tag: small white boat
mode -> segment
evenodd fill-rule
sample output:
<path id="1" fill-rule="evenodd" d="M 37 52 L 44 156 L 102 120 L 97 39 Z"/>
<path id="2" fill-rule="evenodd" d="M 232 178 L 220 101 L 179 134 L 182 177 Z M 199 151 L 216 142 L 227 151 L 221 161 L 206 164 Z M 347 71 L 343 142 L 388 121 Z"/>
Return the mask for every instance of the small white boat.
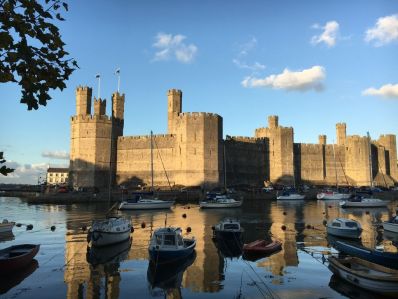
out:
<path id="1" fill-rule="evenodd" d="M 181 228 L 167 227 L 163 227 L 155 230 L 151 238 L 148 250 L 151 260 L 155 262 L 156 264 L 161 263 L 166 263 L 175 262 L 178 260 L 186 258 L 192 254 L 196 245 L 196 241 L 195 238 L 190 239 L 182 237 L 182 232 Z"/>
<path id="2" fill-rule="evenodd" d="M 329 268 L 332 272 L 348 282 L 358 287 L 385 295 L 392 296 L 398 296 L 398 270 L 396 270 L 375 264 L 355 257 L 338 258 L 330 256 L 329 259 Z"/>
<path id="3" fill-rule="evenodd" d="M 111 217 L 104 220 L 93 220 L 92 226 L 89 230 L 87 237 L 87 242 L 91 242 L 92 246 L 105 246 L 122 242 L 130 238 L 131 226 L 130 219 L 119 217 Z"/>
<path id="4" fill-rule="evenodd" d="M 141 198 L 137 200 L 127 200 L 120 203 L 119 208 L 121 210 L 138 210 L 157 209 L 170 209 L 171 207 L 174 203 L 174 201 L 168 201 L 156 199 L 149 199 Z"/>
<path id="5" fill-rule="evenodd" d="M 343 218 L 336 218 L 331 221 L 331 222 L 327 224 L 327 233 L 338 237 L 349 238 L 354 238 L 352 239 L 360 238 L 362 231 L 362 229 L 360 223 L 354 220 L 347 219 Z"/>
<path id="6" fill-rule="evenodd" d="M 293 191 L 294 192 L 287 191 L 283 191 L 281 195 L 277 195 L 277 200 L 301 200 L 305 199 L 305 195 L 302 195 L 297 193 Z"/>
<path id="7" fill-rule="evenodd" d="M 383 221 L 383 226 L 384 230 L 396 233 L 398 233 L 398 216 L 396 216 L 391 219 L 391 220 L 384 222 Z"/>
<path id="8" fill-rule="evenodd" d="M 351 195 L 352 194 L 346 193 L 342 193 L 330 190 L 326 190 L 317 194 L 317 199 L 322 200 L 338 200 L 349 199 Z"/>
<path id="9" fill-rule="evenodd" d="M 10 222 L 6 219 L 3 219 L 2 223 L 0 223 L 0 233 L 4 233 L 11 232 L 15 224 L 15 222 Z"/>
<path id="10" fill-rule="evenodd" d="M 364 198 L 360 196 L 355 196 L 340 203 L 341 208 L 360 207 L 369 207 L 367 208 L 374 207 L 385 207 L 387 206 L 387 202 L 376 198 Z"/>
<path id="11" fill-rule="evenodd" d="M 239 201 L 227 196 L 228 195 L 218 195 L 213 198 L 209 198 L 199 203 L 201 209 L 202 208 L 232 208 L 239 207 L 242 205 L 243 201 Z"/>
<path id="12" fill-rule="evenodd" d="M 240 238 L 244 230 L 241 226 L 239 220 L 237 220 L 228 218 L 221 221 L 213 227 L 213 236 L 216 238 L 231 239 L 235 240 Z"/>

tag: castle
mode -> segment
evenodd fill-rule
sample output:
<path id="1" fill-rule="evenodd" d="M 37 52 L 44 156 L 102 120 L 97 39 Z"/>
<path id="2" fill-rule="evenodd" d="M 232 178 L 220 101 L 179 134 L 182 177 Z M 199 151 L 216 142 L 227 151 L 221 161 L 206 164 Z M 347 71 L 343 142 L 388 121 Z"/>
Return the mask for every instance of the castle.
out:
<path id="1" fill-rule="evenodd" d="M 294 128 L 280 126 L 278 116 L 268 116 L 268 127 L 255 129 L 254 137 L 235 137 L 227 136 L 223 141 L 223 121 L 220 115 L 209 113 L 182 113 L 182 91 L 174 89 L 168 90 L 168 134 L 148 136 L 123 136 L 125 95 L 117 92 L 112 95 L 112 117 L 106 116 L 106 99 L 94 99 L 94 115 L 91 114 L 92 88 L 79 86 L 76 90 L 76 115 L 71 117 L 70 167 L 69 182 L 74 187 L 93 187 L 104 188 L 110 184 L 128 186 L 151 185 L 151 151 L 153 155 L 153 180 L 155 186 L 179 185 L 184 186 L 201 186 L 207 188 L 224 185 L 225 180 L 229 185 L 243 185 L 262 186 L 265 181 L 283 184 L 301 183 L 323 185 L 367 186 L 372 184 L 382 186 L 391 186 L 398 181 L 396 135 L 381 135 L 377 141 L 369 138 L 355 135 L 347 136 L 345 123 L 336 124 L 337 144 L 327 144 L 326 135 L 320 135 L 318 144 L 294 143 Z"/>

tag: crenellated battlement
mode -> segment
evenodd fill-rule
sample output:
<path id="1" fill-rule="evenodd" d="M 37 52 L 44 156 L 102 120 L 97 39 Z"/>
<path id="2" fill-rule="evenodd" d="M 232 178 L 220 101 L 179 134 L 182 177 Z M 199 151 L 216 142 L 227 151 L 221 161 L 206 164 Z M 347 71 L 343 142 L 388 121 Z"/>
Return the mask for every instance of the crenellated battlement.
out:
<path id="1" fill-rule="evenodd" d="M 181 95 L 182 93 L 183 92 L 179 89 L 169 89 L 168 91 L 168 95 L 173 95 L 171 94 L 177 95 Z"/>
<path id="2" fill-rule="evenodd" d="M 83 86 L 79 85 L 76 89 L 76 92 L 87 91 L 85 92 L 90 91 L 91 93 L 92 89 L 92 88 L 87 86 Z"/>
<path id="3" fill-rule="evenodd" d="M 245 136 L 226 136 L 225 142 L 226 141 L 235 141 L 239 142 L 254 143 L 261 143 L 265 142 L 266 138 L 249 137 Z"/>
<path id="4" fill-rule="evenodd" d="M 194 118 L 192 119 L 201 118 L 216 119 L 221 118 L 221 116 L 217 114 L 213 113 L 203 112 L 182 112 L 184 113 L 179 113 L 178 118 L 182 119 L 187 118 Z"/>

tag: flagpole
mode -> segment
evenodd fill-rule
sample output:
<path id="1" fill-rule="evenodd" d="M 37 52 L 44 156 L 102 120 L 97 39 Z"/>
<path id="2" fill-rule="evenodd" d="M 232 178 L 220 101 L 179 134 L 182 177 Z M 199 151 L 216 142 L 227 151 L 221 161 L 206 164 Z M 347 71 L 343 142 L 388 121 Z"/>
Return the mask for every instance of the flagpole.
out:
<path id="1" fill-rule="evenodd" d="M 100 97 L 100 81 L 101 83 L 100 78 L 100 74 L 97 74 L 96 77 L 98 80 L 98 100 Z"/>
<path id="2" fill-rule="evenodd" d="M 117 89 L 118 94 L 120 90 L 120 68 L 117 68 L 115 72 L 115 76 L 116 74 L 118 78 Z"/>

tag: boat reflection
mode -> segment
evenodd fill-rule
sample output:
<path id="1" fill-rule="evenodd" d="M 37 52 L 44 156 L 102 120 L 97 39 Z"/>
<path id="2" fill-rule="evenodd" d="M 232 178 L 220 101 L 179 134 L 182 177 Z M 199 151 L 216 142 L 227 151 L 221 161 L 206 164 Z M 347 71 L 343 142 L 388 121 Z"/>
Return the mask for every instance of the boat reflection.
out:
<path id="1" fill-rule="evenodd" d="M 237 237 L 232 239 L 226 238 L 224 238 L 220 236 L 213 238 L 213 241 L 215 245 L 218 250 L 220 256 L 224 258 L 239 258 L 242 254 L 243 242 L 242 238 Z"/>
<path id="2" fill-rule="evenodd" d="M 334 274 L 333 274 L 330 279 L 329 286 L 330 287 L 337 292 L 346 297 L 354 299 L 383 299 L 390 298 L 392 297 L 387 297 L 380 294 L 370 292 L 370 291 L 359 288 L 345 281 Z"/>
<path id="3" fill-rule="evenodd" d="M 147 279 L 150 285 L 150 292 L 152 296 L 158 296 L 159 290 L 155 290 L 158 288 L 165 294 L 174 294 L 173 298 L 181 298 L 181 292 L 180 290 L 185 270 L 192 265 L 196 258 L 196 250 L 192 254 L 183 261 L 175 262 L 174 263 L 160 264 L 156 265 L 155 262 L 151 261 L 149 263 L 147 273 Z"/>
<path id="4" fill-rule="evenodd" d="M 7 231 L 9 232 L 1 232 L 0 235 L 0 242 L 11 241 L 15 239 L 15 236 L 12 231 Z"/>
<path id="5" fill-rule="evenodd" d="M 0 288 L 0 295 L 3 294 L 7 293 L 9 290 L 13 288 L 19 284 L 25 279 L 31 275 L 37 269 L 39 264 L 37 260 L 33 259 L 29 265 L 21 269 L 16 272 L 10 273 L 0 273 L 0 281 L 1 279 Z"/>
<path id="6" fill-rule="evenodd" d="M 339 241 L 340 241 L 348 243 L 359 246 L 363 246 L 362 241 L 359 237 L 359 239 L 347 239 L 327 234 L 327 238 L 326 236 L 327 242 L 327 247 L 331 247 L 336 248 L 336 242 Z"/>
<path id="7" fill-rule="evenodd" d="M 95 247 L 95 246 L 87 248 L 87 253 L 86 258 L 88 263 L 95 267 L 102 264 L 116 264 L 121 262 L 127 258 L 132 242 L 131 238 L 127 240 L 117 244 L 101 247 Z"/>

